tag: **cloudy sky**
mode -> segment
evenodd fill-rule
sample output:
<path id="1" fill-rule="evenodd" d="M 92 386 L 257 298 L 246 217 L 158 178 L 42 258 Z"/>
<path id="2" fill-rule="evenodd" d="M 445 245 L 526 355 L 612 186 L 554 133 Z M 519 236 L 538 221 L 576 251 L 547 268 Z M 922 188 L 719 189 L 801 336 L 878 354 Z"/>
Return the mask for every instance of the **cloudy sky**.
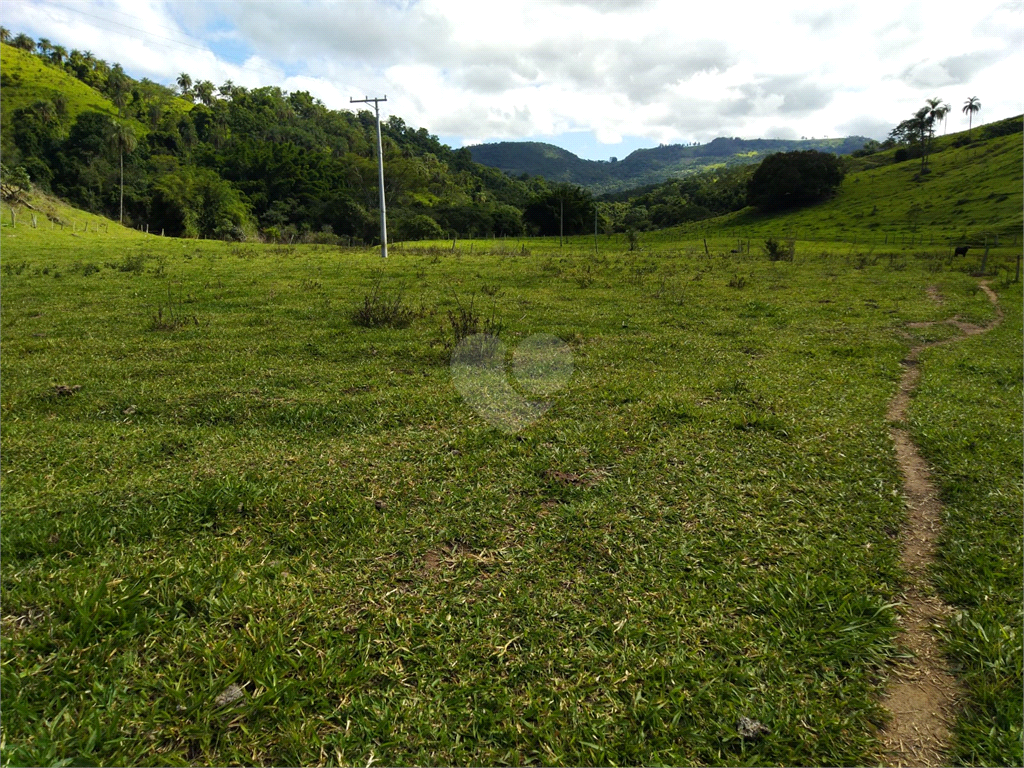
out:
<path id="1" fill-rule="evenodd" d="M 812 2 L 681 2 L 677 0 L 554 0 L 483 2 L 479 0 L 218 1 L 154 0 L 5 0 L 0 7 L 0 21 L 14 33 L 24 32 L 122 64 L 129 74 L 169 84 L 184 70 L 194 79 L 308 91 L 332 108 L 349 108 L 349 97 L 388 95 L 384 114 L 396 114 L 454 146 L 501 140 L 546 140 L 594 160 L 626 155 L 634 148 L 734 136 L 749 138 L 862 135 L 880 138 L 930 97 L 939 97 L 953 105 L 948 130 L 967 128 L 961 104 L 976 95 L 983 107 L 976 121 L 987 122 L 1024 112 L 1019 73 L 1024 71 L 1024 13 L 1021 2 L 910 3 L 858 0 L 847 5 Z"/>

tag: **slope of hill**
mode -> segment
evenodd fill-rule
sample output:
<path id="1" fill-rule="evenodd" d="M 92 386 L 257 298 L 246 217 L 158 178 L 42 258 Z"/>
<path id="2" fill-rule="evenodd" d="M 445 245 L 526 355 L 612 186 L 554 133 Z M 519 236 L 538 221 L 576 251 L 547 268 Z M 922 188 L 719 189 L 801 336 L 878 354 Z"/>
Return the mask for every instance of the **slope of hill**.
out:
<path id="1" fill-rule="evenodd" d="M 928 161 L 930 172 L 922 176 L 920 160 L 893 162 L 896 148 L 850 162 L 857 169 L 847 175 L 836 197 L 824 203 L 781 214 L 766 215 L 750 207 L 710 220 L 652 233 L 650 238 L 679 238 L 681 230 L 717 232 L 728 231 L 747 236 L 797 237 L 801 240 L 844 240 L 883 245 L 898 235 L 901 243 L 922 242 L 928 244 L 952 241 L 979 244 L 998 235 L 1003 244 L 1019 239 L 1024 220 L 1021 202 L 1024 197 L 1024 150 L 1020 137 L 1021 115 L 974 131 L 975 142 L 958 147 L 967 132 L 942 137 Z M 868 160 L 877 167 L 865 167 Z"/>
<path id="2" fill-rule="evenodd" d="M 608 193 L 656 183 L 669 179 L 723 166 L 755 164 L 770 153 L 812 149 L 846 156 L 864 146 L 868 139 L 860 137 L 808 140 L 751 140 L 721 137 L 706 144 L 693 146 L 669 145 L 637 150 L 622 160 L 614 162 L 585 160 L 568 151 L 552 145 L 538 142 L 502 142 L 468 147 L 475 161 L 515 176 L 523 174 L 541 176 L 550 181 L 579 184 L 596 193 Z"/>
<path id="3" fill-rule="evenodd" d="M 95 89 L 26 51 L 7 45 L 0 45 L 0 111 L 5 118 L 0 125 L 5 140 L 11 140 L 14 124 L 11 117 L 17 110 L 28 107 L 40 100 L 51 101 L 57 99 L 61 101 L 66 116 L 72 123 L 82 112 L 95 111 L 114 117 L 118 113 L 113 104 Z M 131 121 L 137 133 L 145 133 L 147 127 L 136 121 Z"/>

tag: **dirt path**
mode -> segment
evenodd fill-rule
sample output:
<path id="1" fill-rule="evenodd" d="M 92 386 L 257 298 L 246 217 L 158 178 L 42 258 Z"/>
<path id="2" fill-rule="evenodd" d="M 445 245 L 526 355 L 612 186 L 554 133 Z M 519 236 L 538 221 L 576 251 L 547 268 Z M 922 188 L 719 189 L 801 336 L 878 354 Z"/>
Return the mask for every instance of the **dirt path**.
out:
<path id="1" fill-rule="evenodd" d="M 912 391 L 920 376 L 918 361 L 921 352 L 931 347 L 956 341 L 965 337 L 959 336 L 951 339 L 919 345 L 912 348 L 903 362 L 904 369 L 898 392 L 890 402 L 887 417 L 893 424 L 890 430 L 902 475 L 908 514 L 903 533 L 904 542 L 901 560 L 908 577 L 904 595 L 902 647 L 914 655 L 896 669 L 883 705 L 892 713 L 892 721 L 881 736 L 889 766 L 941 766 L 948 746 L 958 698 L 958 683 L 948 672 L 932 627 L 952 611 L 938 596 L 928 578 L 928 567 L 934 560 L 935 544 L 942 526 L 942 508 L 928 468 L 905 428 L 896 425 L 904 422 Z M 967 337 L 983 333 L 998 325 L 1003 319 L 997 296 L 984 281 L 979 284 L 995 307 L 998 318 L 986 326 L 973 326 L 954 318 L 945 322 L 958 327 Z M 941 303 L 938 292 L 932 287 L 927 295 Z"/>

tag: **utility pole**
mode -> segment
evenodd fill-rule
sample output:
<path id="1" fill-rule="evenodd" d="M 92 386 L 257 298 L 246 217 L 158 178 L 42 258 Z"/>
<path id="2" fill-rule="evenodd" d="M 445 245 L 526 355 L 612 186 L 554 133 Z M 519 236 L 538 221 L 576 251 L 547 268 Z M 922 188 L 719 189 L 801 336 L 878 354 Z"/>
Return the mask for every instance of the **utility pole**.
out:
<path id="1" fill-rule="evenodd" d="M 370 98 L 366 97 L 362 100 L 350 99 L 350 103 L 373 103 L 375 108 L 378 145 L 379 186 L 380 206 L 381 250 L 381 258 L 387 258 L 387 241 L 386 218 L 382 143 L 379 110 L 379 102 L 387 100 L 386 95 L 382 98 Z"/>
<path id="2" fill-rule="evenodd" d="M 564 212 L 564 204 L 563 200 L 560 195 L 560 249 L 563 244 L 563 234 Z"/>

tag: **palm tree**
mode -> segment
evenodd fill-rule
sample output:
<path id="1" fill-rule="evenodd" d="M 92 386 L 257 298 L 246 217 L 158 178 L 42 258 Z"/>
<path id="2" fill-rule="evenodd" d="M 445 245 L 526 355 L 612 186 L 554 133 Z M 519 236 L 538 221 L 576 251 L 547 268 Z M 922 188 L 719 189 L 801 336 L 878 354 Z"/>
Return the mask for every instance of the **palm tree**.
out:
<path id="1" fill-rule="evenodd" d="M 929 134 L 931 130 L 934 118 L 931 117 L 929 107 L 925 106 L 918 110 L 913 119 L 913 128 L 917 132 L 922 151 L 922 162 L 921 169 L 922 173 L 925 171 L 927 162 L 927 151 L 928 147 L 927 140 Z"/>
<path id="2" fill-rule="evenodd" d="M 131 154 L 137 146 L 137 139 L 134 131 L 130 125 L 112 120 L 107 135 L 108 146 L 113 150 L 118 152 L 120 165 L 120 205 L 119 222 L 123 225 L 123 158 L 125 153 Z"/>
<path id="3" fill-rule="evenodd" d="M 14 38 L 13 45 L 18 48 L 31 52 L 35 52 L 36 45 L 35 41 L 30 37 L 22 32 Z"/>
<path id="4" fill-rule="evenodd" d="M 977 97 L 971 96 L 964 104 L 962 112 L 969 115 L 969 141 L 971 137 L 973 113 L 980 111 L 981 105 Z"/>
<path id="5" fill-rule="evenodd" d="M 63 118 L 67 115 L 68 99 L 64 93 L 58 92 L 53 95 L 52 102 L 58 118 Z"/>
<path id="6" fill-rule="evenodd" d="M 57 113 L 54 103 L 48 100 L 39 100 L 33 104 L 33 109 L 43 124 L 47 125 L 53 122 L 57 117 Z"/>
<path id="7" fill-rule="evenodd" d="M 62 65 L 67 56 L 67 52 L 66 48 L 60 45 L 56 45 L 52 49 L 50 56 L 51 61 L 58 65 Z"/>
<path id="8" fill-rule="evenodd" d="M 941 98 L 933 98 L 925 100 L 928 106 L 928 115 L 930 123 L 930 133 L 929 140 L 931 144 L 934 140 L 935 122 L 943 119 L 946 113 Z"/>
<path id="9" fill-rule="evenodd" d="M 0 25 L 0 42 L 5 43 L 9 43 L 11 40 L 11 34 L 9 29 Z"/>
<path id="10" fill-rule="evenodd" d="M 192 79 L 187 73 L 181 72 L 177 78 L 176 82 L 180 89 L 183 96 L 190 96 L 190 91 L 192 84 Z"/>
<path id="11" fill-rule="evenodd" d="M 195 85 L 195 92 L 200 101 L 206 106 L 210 106 L 213 101 L 213 93 L 215 88 L 212 82 L 208 81 L 201 81 Z"/>
<path id="12" fill-rule="evenodd" d="M 39 51 L 43 56 L 47 56 L 52 49 L 52 43 L 46 38 L 39 38 L 37 45 Z"/>
<path id="13" fill-rule="evenodd" d="M 232 94 L 232 91 L 234 87 L 233 81 L 229 79 L 224 82 L 218 89 L 219 93 L 222 97 L 230 99 Z"/>
<path id="14" fill-rule="evenodd" d="M 944 103 L 942 106 L 942 117 L 944 124 L 944 136 L 946 133 L 946 125 L 948 121 L 948 115 L 952 108 L 949 103 Z"/>

